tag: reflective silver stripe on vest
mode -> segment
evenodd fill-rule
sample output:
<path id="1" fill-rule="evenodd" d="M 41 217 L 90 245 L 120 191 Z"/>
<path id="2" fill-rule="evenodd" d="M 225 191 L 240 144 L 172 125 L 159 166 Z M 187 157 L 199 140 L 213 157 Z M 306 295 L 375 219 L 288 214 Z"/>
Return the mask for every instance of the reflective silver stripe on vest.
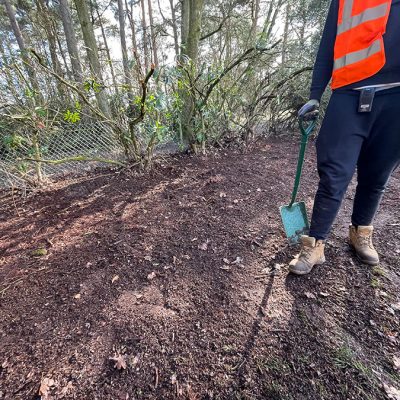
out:
<path id="1" fill-rule="evenodd" d="M 369 8 L 357 15 L 351 16 L 352 9 L 353 5 L 353 0 L 346 0 L 343 12 L 342 24 L 338 25 L 337 32 L 338 35 L 347 31 L 363 23 L 384 17 L 386 16 L 388 7 L 388 2 L 375 7 Z"/>
<path id="2" fill-rule="evenodd" d="M 379 39 L 373 42 L 370 46 L 364 49 L 349 53 L 342 57 L 335 60 L 333 69 L 336 70 L 355 63 L 363 60 L 381 51 L 381 40 Z"/>
<path id="3" fill-rule="evenodd" d="M 353 1 L 355 0 L 345 0 L 344 3 L 344 5 L 342 17 L 342 21 L 345 21 L 351 19 L 352 10 L 353 6 Z"/>

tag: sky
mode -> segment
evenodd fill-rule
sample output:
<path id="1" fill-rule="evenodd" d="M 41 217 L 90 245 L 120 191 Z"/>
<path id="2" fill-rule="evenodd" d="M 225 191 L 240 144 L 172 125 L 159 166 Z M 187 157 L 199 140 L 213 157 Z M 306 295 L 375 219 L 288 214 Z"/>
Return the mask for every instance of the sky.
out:
<path id="1" fill-rule="evenodd" d="M 115 37 L 109 36 L 108 40 L 111 56 L 114 61 L 122 62 L 122 57 L 121 46 L 119 37 Z M 162 11 L 165 18 L 170 18 L 171 14 L 169 0 L 159 0 Z M 152 5 L 155 22 L 160 23 L 162 19 L 159 12 L 158 0 L 152 0 Z M 104 16 L 115 25 L 119 26 L 118 20 L 115 18 L 112 10 L 109 8 L 105 11 Z M 141 11 L 138 5 L 133 9 L 136 10 L 136 25 L 139 30 L 138 34 L 141 34 Z M 173 63 L 175 55 L 172 48 L 166 55 L 167 59 L 166 64 Z M 129 22 L 126 18 L 126 32 L 128 36 L 128 47 L 131 47 Z M 101 31 L 99 27 L 95 32 L 99 40 L 102 41 Z M 168 40 L 172 45 L 173 43 L 172 37 L 163 37 L 162 41 Z M 148 16 L 147 12 L 147 0 L 145 0 L 146 12 L 146 16 Z M 172 35 L 171 29 L 168 26 L 168 32 Z M 148 17 L 147 18 L 147 24 L 149 25 Z M 175 0 L 174 4 L 178 1 Z"/>

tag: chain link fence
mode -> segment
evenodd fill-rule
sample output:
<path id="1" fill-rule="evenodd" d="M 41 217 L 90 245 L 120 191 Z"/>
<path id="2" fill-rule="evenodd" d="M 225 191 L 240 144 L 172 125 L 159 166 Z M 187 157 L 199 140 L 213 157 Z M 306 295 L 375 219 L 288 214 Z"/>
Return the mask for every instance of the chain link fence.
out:
<path id="1" fill-rule="evenodd" d="M 39 138 L 37 148 L 40 152 L 40 159 L 54 162 L 38 164 L 35 160 L 35 146 L 28 132 L 24 134 L 19 133 L 16 143 L 7 144 L 5 140 L 0 145 L 0 188 L 14 188 L 25 189 L 33 184 L 37 180 L 39 172 L 45 178 L 55 177 L 73 172 L 84 172 L 100 165 L 98 159 L 119 160 L 124 156 L 121 144 L 112 129 L 104 123 L 98 122 L 84 122 L 80 123 L 65 125 L 54 128 Z M 57 162 L 66 159 L 79 158 L 85 162 L 72 161 L 66 162 Z"/>

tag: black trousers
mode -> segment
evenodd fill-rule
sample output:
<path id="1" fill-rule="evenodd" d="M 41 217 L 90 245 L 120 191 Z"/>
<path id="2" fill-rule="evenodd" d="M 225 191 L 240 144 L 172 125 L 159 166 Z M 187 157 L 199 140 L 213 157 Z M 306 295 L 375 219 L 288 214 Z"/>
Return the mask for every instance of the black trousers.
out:
<path id="1" fill-rule="evenodd" d="M 318 171 L 320 179 L 317 193 L 315 199 L 310 231 L 310 236 L 323 240 L 327 237 L 340 207 L 343 197 L 357 168 L 358 183 L 353 208 L 352 221 L 353 225 L 371 225 L 378 208 L 386 186 L 391 175 L 400 163 L 400 87 L 376 92 L 372 111 L 368 113 L 358 113 L 359 91 L 334 91 L 330 100 L 327 110 L 316 144 L 317 149 Z"/>

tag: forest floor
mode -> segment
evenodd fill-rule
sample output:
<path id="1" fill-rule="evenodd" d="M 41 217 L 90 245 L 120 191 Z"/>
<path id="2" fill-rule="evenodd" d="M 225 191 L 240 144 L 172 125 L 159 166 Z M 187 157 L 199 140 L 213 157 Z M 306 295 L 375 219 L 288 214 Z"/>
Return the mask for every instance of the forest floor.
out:
<path id="1" fill-rule="evenodd" d="M 99 171 L 89 176 L 57 182 L 51 189 L 16 202 L 2 198 L 0 222 L 0 399 L 77 399 L 81 400 L 172 399 L 370 399 L 400 399 L 400 216 L 399 207 L 400 173 L 393 177 L 376 222 L 375 244 L 381 253 L 381 266 L 373 268 L 360 263 L 348 247 L 347 233 L 354 183 L 348 192 L 327 248 L 327 262 L 305 277 L 295 277 L 288 274 L 287 264 L 298 249 L 288 246 L 281 225 L 278 206 L 288 202 L 296 163 L 297 141 L 272 139 L 245 151 L 231 149 L 200 158 L 178 157 L 163 160 L 149 176 Z M 317 180 L 314 148 L 310 145 L 300 196 L 311 210 Z M 46 248 L 47 254 L 34 257 L 33 251 Z"/>

